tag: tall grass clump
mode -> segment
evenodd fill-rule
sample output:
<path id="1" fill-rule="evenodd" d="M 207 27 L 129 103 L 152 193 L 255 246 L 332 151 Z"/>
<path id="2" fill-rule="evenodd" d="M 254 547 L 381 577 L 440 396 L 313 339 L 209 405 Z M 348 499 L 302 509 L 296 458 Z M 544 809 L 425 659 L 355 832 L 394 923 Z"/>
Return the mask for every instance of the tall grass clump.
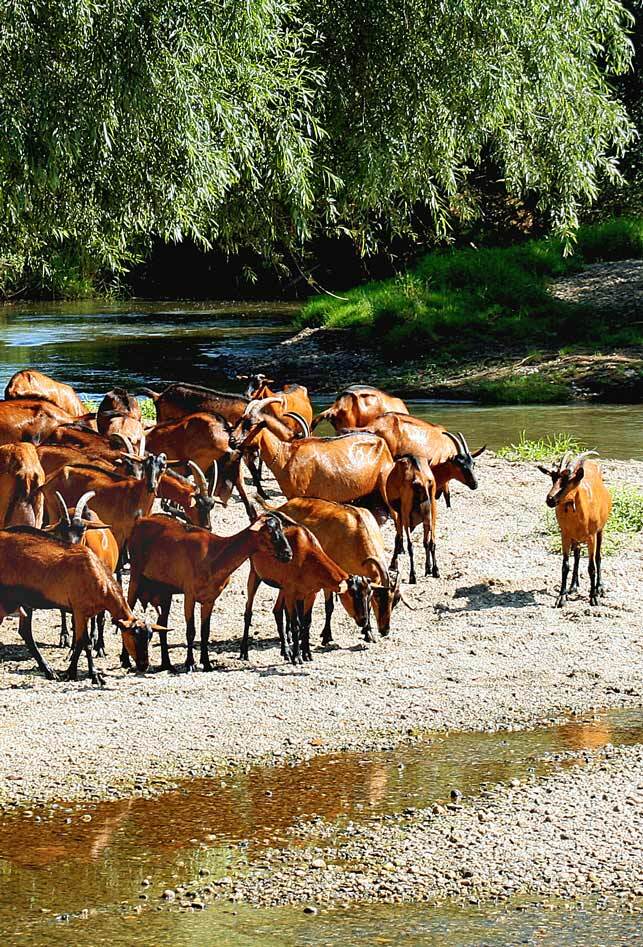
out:
<path id="1" fill-rule="evenodd" d="M 435 349 L 444 342 L 452 352 L 494 342 L 509 343 L 539 342 L 549 346 L 581 342 L 608 344 L 630 343 L 642 335 L 637 324 L 623 326 L 624 316 L 615 315 L 612 321 L 583 307 L 556 299 L 548 293 L 548 282 L 579 270 L 588 262 L 643 256 L 643 219 L 617 218 L 578 229 L 575 253 L 566 256 L 564 244 L 558 239 L 531 240 L 517 247 L 434 251 L 421 259 L 410 273 L 380 282 L 373 282 L 346 292 L 344 298 L 320 297 L 307 303 L 298 316 L 299 325 L 325 325 L 338 328 L 354 328 L 365 337 L 414 353 Z"/>
<path id="2" fill-rule="evenodd" d="M 566 433 L 557 433 L 537 440 L 527 439 L 525 430 L 523 430 L 517 443 L 502 447 L 497 452 L 497 456 L 515 462 L 552 462 L 561 458 L 567 452 L 579 453 L 585 449 L 585 445 L 574 436 Z"/>

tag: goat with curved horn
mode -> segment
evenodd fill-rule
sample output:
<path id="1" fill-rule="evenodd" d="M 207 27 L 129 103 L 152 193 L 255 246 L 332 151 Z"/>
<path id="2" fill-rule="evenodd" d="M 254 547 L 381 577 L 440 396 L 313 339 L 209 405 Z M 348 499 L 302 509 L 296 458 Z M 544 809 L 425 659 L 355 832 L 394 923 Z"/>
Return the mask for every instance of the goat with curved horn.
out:
<path id="1" fill-rule="evenodd" d="M 71 521 L 68 510 L 67 506 L 63 497 L 59 491 L 55 491 L 55 495 L 57 499 L 60 509 L 61 517 L 61 521 L 67 526 L 71 525 Z"/>
<path id="2" fill-rule="evenodd" d="M 84 493 L 77 502 L 74 514 L 74 519 L 78 521 L 82 520 L 86 508 L 90 500 L 97 494 L 92 490 Z"/>
<path id="3" fill-rule="evenodd" d="M 293 411 L 289 412 L 285 412 L 283 415 L 284 418 L 287 417 L 294 419 L 298 423 L 302 430 L 304 438 L 310 437 L 310 429 L 305 419 L 299 414 L 296 412 Z"/>
<path id="4" fill-rule="evenodd" d="M 208 495 L 208 482 L 202 469 L 193 461 L 189 460 L 188 465 L 193 472 L 197 483 L 199 485 L 200 491 L 203 495 Z"/>

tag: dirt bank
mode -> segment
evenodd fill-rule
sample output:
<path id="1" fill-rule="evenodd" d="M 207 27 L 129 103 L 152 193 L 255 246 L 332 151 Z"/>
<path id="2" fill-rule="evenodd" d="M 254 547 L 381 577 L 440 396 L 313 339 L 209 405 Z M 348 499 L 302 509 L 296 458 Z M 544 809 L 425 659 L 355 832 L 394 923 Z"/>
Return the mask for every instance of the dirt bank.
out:
<path id="1" fill-rule="evenodd" d="M 579 347 L 562 353 L 531 344 L 504 346 L 497 342 L 486 346 L 481 353 L 479 345 L 453 359 L 439 347 L 435 352 L 414 359 L 413 352 L 405 352 L 402 357 L 364 342 L 355 331 L 344 329 L 306 328 L 295 336 L 273 347 L 267 355 L 264 364 L 255 368 L 280 378 L 306 377 L 308 386 L 320 393 L 332 393 L 352 382 L 366 380 L 403 396 L 487 400 L 491 398 L 498 403 L 510 402 L 517 394 L 503 390 L 504 385 L 517 379 L 524 382 L 520 397 L 526 402 L 544 400 L 543 385 L 551 386 L 550 396 L 559 402 L 591 399 L 609 402 L 635 402 L 643 399 L 643 345 L 607 351 Z M 643 311 L 643 260 L 626 260 L 592 265 L 551 285 L 551 295 L 613 318 L 615 312 L 623 314 L 623 324 L 631 324 L 633 316 Z M 233 377 L 236 371 L 247 371 L 247 362 L 234 363 L 228 360 L 226 368 Z M 531 393 L 527 392 L 527 382 L 531 383 Z"/>
<path id="2" fill-rule="evenodd" d="M 177 776 L 209 772 L 227 760 L 307 755 L 329 747 L 376 745 L 382 734 L 402 736 L 419 729 L 508 727 L 549 719 L 563 711 L 641 703 L 643 603 L 642 536 L 603 565 L 608 594 L 599 607 L 589 609 L 585 573 L 580 597 L 562 610 L 552 608 L 560 569 L 559 557 L 551 552 L 543 523 L 543 502 L 548 484 L 532 465 L 513 465 L 492 457 L 482 457 L 479 467 L 480 488 L 475 493 L 456 486 L 452 511 L 440 507 L 438 552 L 443 578 L 424 579 L 407 593 L 420 610 L 396 609 L 390 637 L 366 647 L 345 615 L 336 610 L 334 649 L 314 648 L 314 662 L 300 669 L 287 666 L 280 660 L 271 612 L 273 593 L 262 587 L 256 603 L 254 628 L 257 632 L 248 665 L 238 660 L 247 567 L 239 569 L 214 612 L 212 640 L 213 673 L 131 675 L 118 669 L 118 636 L 108 636 L 107 687 L 98 690 L 85 679 L 75 683 L 49 683 L 39 675 L 18 639 L 14 618 L 0 625 L 0 800 L 82 796 L 98 799 L 132 791 L 137 777 L 145 777 L 147 789 Z M 36 635 L 54 666 L 63 667 L 67 658 L 57 647 L 58 621 L 53 612 L 36 614 Z M 605 462 L 606 475 L 610 484 L 643 482 L 643 463 Z M 244 524 L 243 507 L 234 502 L 218 516 L 217 531 L 230 534 Z M 182 607 L 176 601 L 171 619 L 175 663 L 184 660 Z M 321 625 L 318 611 L 313 627 L 315 642 Z M 386 531 L 387 544 L 392 548 L 392 529 Z"/>

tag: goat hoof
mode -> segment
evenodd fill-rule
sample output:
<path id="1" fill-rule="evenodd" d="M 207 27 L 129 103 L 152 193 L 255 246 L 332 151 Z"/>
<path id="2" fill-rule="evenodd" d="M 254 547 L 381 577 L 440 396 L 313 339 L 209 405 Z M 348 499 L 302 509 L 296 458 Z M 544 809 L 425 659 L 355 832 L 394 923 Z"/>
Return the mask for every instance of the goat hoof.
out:
<path id="1" fill-rule="evenodd" d="M 106 682 L 103 674 L 97 672 L 92 675 L 92 684 L 103 687 Z"/>
<path id="2" fill-rule="evenodd" d="M 599 604 L 598 597 L 595 593 L 595 595 L 590 596 L 590 606 L 598 606 Z"/>
<path id="3" fill-rule="evenodd" d="M 46 679 L 50 681 L 56 681 L 56 682 L 61 680 L 61 676 L 56 672 L 48 666 L 46 666 L 43 672 Z"/>
<path id="4" fill-rule="evenodd" d="M 202 662 L 202 670 L 205 672 L 210 672 L 214 671 L 214 667 L 209 660 L 206 662 Z"/>
<path id="5" fill-rule="evenodd" d="M 436 567 L 438 566 L 434 567 L 431 574 L 433 578 L 440 578 L 440 573 L 438 567 Z"/>
<path id="6" fill-rule="evenodd" d="M 104 647 L 100 647 L 95 649 L 94 654 L 97 657 L 106 657 L 106 651 Z"/>
<path id="7" fill-rule="evenodd" d="M 186 662 L 184 666 L 185 672 L 189 674 L 194 673 L 198 670 L 198 668 L 195 662 Z"/>
<path id="8" fill-rule="evenodd" d="M 555 607 L 560 608 L 566 603 L 567 599 L 567 595 L 559 595 L 556 601 L 556 603 Z"/>
<path id="9" fill-rule="evenodd" d="M 170 663 L 163 664 L 157 669 L 159 673 L 160 672 L 166 671 L 174 675 L 176 675 L 180 672 Z"/>
<path id="10" fill-rule="evenodd" d="M 78 677 L 76 669 L 67 669 L 61 676 L 61 680 L 66 681 L 77 681 Z"/>
<path id="11" fill-rule="evenodd" d="M 239 660 L 245 661 L 249 661 L 249 657 L 248 653 L 241 652 L 239 656 Z M 282 655 L 283 657 L 283 652 Z"/>
<path id="12" fill-rule="evenodd" d="M 600 597 L 604 597 L 606 593 L 605 594 L 605 589 L 603 585 L 599 586 L 597 592 Z"/>
<path id="13" fill-rule="evenodd" d="M 411 573 L 409 577 L 409 584 L 417 584 L 417 579 L 415 573 Z"/>
<path id="14" fill-rule="evenodd" d="M 59 642 L 59 648 L 70 648 L 71 644 L 69 636 L 65 636 L 61 635 Z"/>

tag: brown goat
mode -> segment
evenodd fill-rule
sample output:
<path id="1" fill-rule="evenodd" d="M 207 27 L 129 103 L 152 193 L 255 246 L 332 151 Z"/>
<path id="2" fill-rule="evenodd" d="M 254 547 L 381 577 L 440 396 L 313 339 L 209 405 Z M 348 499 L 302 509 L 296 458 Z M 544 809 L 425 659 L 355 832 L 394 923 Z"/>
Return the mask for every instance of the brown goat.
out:
<path id="1" fill-rule="evenodd" d="M 19 632 L 40 668 L 48 679 L 55 680 L 57 675 L 43 657 L 34 640 L 32 630 L 32 609 L 65 609 L 73 612 L 74 646 L 69 666 L 64 678 L 76 681 L 78 661 L 81 651 L 85 650 L 90 675 L 93 683 L 102 684 L 104 680 L 94 667 L 87 627 L 89 619 L 103 610 L 108 611 L 121 631 L 124 646 L 135 661 L 138 671 L 145 671 L 149 665 L 148 646 L 151 630 L 160 630 L 136 618 L 125 601 L 121 589 L 93 552 L 84 546 L 68 544 L 29 526 L 0 531 L 0 557 L 3 563 L 0 590 L 0 614 L 5 615 L 21 608 Z"/>
<path id="2" fill-rule="evenodd" d="M 298 384 L 290 384 L 284 385 L 283 390 L 273 390 L 269 386 L 275 382 L 260 373 L 248 376 L 237 374 L 237 379 L 248 379 L 249 383 L 245 395 L 253 401 L 260 401 L 270 398 L 277 399 L 267 411 L 276 416 L 282 416 L 296 415 L 304 421 L 307 427 L 312 423 L 313 411 L 306 387 Z M 294 434 L 298 432 L 297 424 L 294 420 L 290 419 L 286 422 Z M 279 402 L 280 410 L 276 409 Z"/>
<path id="3" fill-rule="evenodd" d="M 208 650 L 211 614 L 216 600 L 229 582 L 232 574 L 246 560 L 260 551 L 288 562 L 292 554 L 278 518 L 271 516 L 261 516 L 250 526 L 230 537 L 217 536 L 201 528 L 182 524 L 169 516 L 155 515 L 139 519 L 130 539 L 131 570 L 128 599 L 132 607 L 138 599 L 155 604 L 162 615 L 168 616 L 173 594 L 183 594 L 187 645 L 185 669 L 190 672 L 196 669 L 193 650 L 195 634 L 195 604 L 201 603 L 201 626 L 200 659 L 204 670 L 212 670 Z M 172 670 L 167 643 L 167 636 L 161 633 L 162 669 Z"/>
<path id="4" fill-rule="evenodd" d="M 173 471 L 168 471 L 161 477 L 157 493 L 164 511 L 195 525 L 211 529 L 211 517 L 212 511 L 217 503 L 224 504 L 216 495 L 217 480 L 216 475 L 217 469 L 215 465 L 215 479 L 208 482 L 202 470 L 190 460 L 187 465 L 194 475 L 194 483 Z"/>
<path id="5" fill-rule="evenodd" d="M 144 387 L 140 392 L 151 398 L 155 404 L 158 423 L 168 421 L 196 413 L 204 412 L 221 415 L 231 424 L 236 423 L 250 401 L 247 397 L 217 391 L 200 386 L 187 383 L 172 383 L 160 393 Z"/>
<path id="6" fill-rule="evenodd" d="M 23 399 L 41 399 L 49 402 L 59 407 L 73 418 L 85 415 L 85 407 L 72 387 L 68 385 L 55 380 L 35 369 L 25 369 L 14 374 L 7 385 L 5 391 L 6 400 Z"/>
<path id="7" fill-rule="evenodd" d="M 44 506 L 44 499 L 38 489 L 44 482 L 45 474 L 34 445 L 27 443 L 0 445 L 0 527 L 15 525 L 26 525 L 38 528 L 42 525 Z"/>
<path id="8" fill-rule="evenodd" d="M 349 503 L 377 493 L 386 504 L 385 483 L 394 463 L 383 439 L 368 433 L 358 433 L 332 438 L 307 438 L 284 443 L 273 430 L 277 419 L 251 413 L 243 419 L 239 434 L 231 436 L 231 445 L 244 451 L 250 446 L 257 445 L 261 458 L 273 473 L 284 495 L 289 499 L 296 496 L 313 497 Z"/>
<path id="9" fill-rule="evenodd" d="M 156 494 L 160 478 L 165 470 L 166 460 L 162 454 L 159 458 L 149 454 L 143 462 L 143 477 L 139 479 L 119 474 L 101 467 L 89 465 L 64 466 L 47 478 L 42 488 L 48 517 L 51 523 L 57 518 L 58 502 L 56 494 L 60 493 L 68 505 L 73 505 L 79 495 L 93 490 L 96 494 L 92 506 L 102 521 L 109 524 L 121 552 L 134 527 L 137 513 L 147 514 L 151 510 Z"/>
<path id="10" fill-rule="evenodd" d="M 352 385 L 343 391 L 329 408 L 319 414 L 312 420 L 311 427 L 313 431 L 322 421 L 326 421 L 332 425 L 337 432 L 343 429 L 362 428 L 367 427 L 374 419 L 387 412 L 408 413 L 408 408 L 402 400 L 370 386 L 362 385 Z"/>
<path id="11" fill-rule="evenodd" d="M 368 640 L 373 640 L 368 626 L 370 590 L 368 580 L 361 576 L 352 576 L 336 564 L 324 551 L 312 533 L 304 526 L 295 524 L 285 526 L 284 533 L 292 552 L 292 559 L 283 564 L 259 551 L 252 555 L 247 588 L 247 600 L 244 621 L 244 630 L 240 658 L 248 660 L 249 631 L 252 619 L 252 607 L 257 589 L 262 581 L 280 590 L 274 610 L 281 644 L 282 655 L 294 664 L 312 660 L 309 637 L 312 610 L 317 594 L 321 591 L 350 596 L 355 620 L 364 630 Z M 285 631 L 283 624 L 284 609 L 287 619 Z"/>
<path id="12" fill-rule="evenodd" d="M 73 418 L 64 410 L 45 400 L 25 399 L 0 401 L 0 445 L 5 444 L 24 442 L 31 442 L 36 444 L 44 442 L 59 425 L 72 422 Z"/>
<path id="13" fill-rule="evenodd" d="M 588 548 L 590 587 L 590 605 L 595 606 L 599 604 L 598 597 L 604 594 L 601 572 L 601 552 L 603 532 L 612 508 L 612 498 L 604 483 L 600 467 L 596 462 L 585 459 L 596 451 L 586 451 L 574 458 L 567 452 L 556 467 L 549 469 L 538 464 L 538 469 L 552 478 L 552 486 L 546 498 L 547 505 L 555 510 L 561 535 L 563 559 L 561 588 L 556 601 L 556 607 L 562 607 L 568 598 L 567 585 L 570 551 L 574 552 L 574 564 L 570 592 L 578 591 L 579 584 L 580 545 L 586 544 Z"/>
<path id="14" fill-rule="evenodd" d="M 295 497 L 278 508 L 276 512 L 308 528 L 316 538 L 328 556 L 349 574 L 362 575 L 370 581 L 371 603 L 380 635 L 385 636 L 389 633 L 392 610 L 401 601 L 399 575 L 387 569 L 385 548 L 381 532 L 373 515 L 367 509 L 314 498 Z M 332 641 L 331 621 L 334 601 L 332 592 L 326 592 L 326 619 L 321 639 L 324 646 Z M 357 620 L 352 598 L 348 592 L 339 597 L 350 617 Z M 270 512 L 273 508 L 263 505 Z"/>
<path id="15" fill-rule="evenodd" d="M 145 433 L 142 425 L 140 405 L 135 397 L 127 392 L 124 388 L 117 387 L 106 393 L 99 406 L 96 417 L 97 427 L 99 433 L 107 437 L 115 433 L 127 438 L 143 454 Z"/>
<path id="16" fill-rule="evenodd" d="M 406 532 L 410 568 L 409 583 L 415 584 L 416 580 L 411 532 L 422 522 L 424 532 L 425 564 L 425 576 L 440 577 L 435 554 L 434 524 L 436 516 L 436 483 L 427 460 L 413 455 L 406 455 L 397 460 L 388 478 L 386 486 L 388 502 L 393 511 L 396 531 L 395 547 L 390 569 L 398 570 L 398 556 L 403 552 L 404 546 L 403 536 Z"/>

